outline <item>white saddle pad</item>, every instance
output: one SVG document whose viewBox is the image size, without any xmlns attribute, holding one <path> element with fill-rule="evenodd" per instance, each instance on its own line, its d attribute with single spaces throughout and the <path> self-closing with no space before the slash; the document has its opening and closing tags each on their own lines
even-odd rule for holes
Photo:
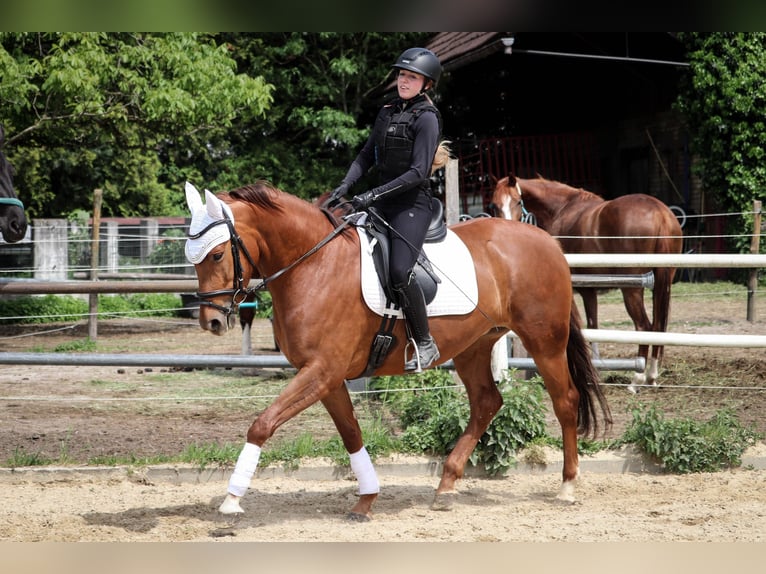
<svg viewBox="0 0 766 574">
<path fill-rule="evenodd" d="M 478 290 L 475 270 L 471 255 L 464 243 L 453 231 L 448 230 L 446 239 L 440 243 L 425 243 L 424 250 L 436 275 L 441 279 L 435 298 L 427 307 L 428 316 L 455 315 L 467 314 L 475 309 L 478 297 Z M 375 269 L 372 254 L 372 244 L 363 227 L 356 227 L 360 239 L 361 271 L 361 284 L 364 301 L 372 311 L 382 316 L 386 310 L 386 298 Z M 402 312 L 389 309 L 386 313 L 403 317 Z"/>
</svg>

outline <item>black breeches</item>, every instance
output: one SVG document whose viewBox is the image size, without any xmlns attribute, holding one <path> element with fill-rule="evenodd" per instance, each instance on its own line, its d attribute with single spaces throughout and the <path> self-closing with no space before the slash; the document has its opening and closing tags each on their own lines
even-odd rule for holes
<svg viewBox="0 0 766 574">
<path fill-rule="evenodd" d="M 389 208 L 382 210 L 391 228 L 391 248 L 389 264 L 389 272 L 393 286 L 407 284 L 412 270 L 421 251 L 432 214 L 430 197 L 420 193 L 418 199 L 414 205 L 400 209 Z"/>
</svg>

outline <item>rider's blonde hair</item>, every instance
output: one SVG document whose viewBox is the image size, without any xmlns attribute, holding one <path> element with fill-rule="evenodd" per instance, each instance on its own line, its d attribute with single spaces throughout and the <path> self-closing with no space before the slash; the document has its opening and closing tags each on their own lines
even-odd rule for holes
<svg viewBox="0 0 766 574">
<path fill-rule="evenodd" d="M 442 140 L 437 148 L 431 169 L 431 174 L 446 166 L 449 160 L 452 159 L 451 150 L 449 147 L 450 141 L 446 140 Z"/>
</svg>

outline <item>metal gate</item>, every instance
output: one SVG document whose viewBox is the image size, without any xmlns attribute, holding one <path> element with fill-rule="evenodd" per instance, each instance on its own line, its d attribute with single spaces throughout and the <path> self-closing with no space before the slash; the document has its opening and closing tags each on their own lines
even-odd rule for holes
<svg viewBox="0 0 766 574">
<path fill-rule="evenodd" d="M 492 177 L 501 178 L 511 173 L 522 178 L 533 178 L 540 175 L 546 178 L 561 181 L 573 186 L 589 189 L 597 188 L 600 180 L 600 173 L 593 135 L 589 132 L 559 133 L 483 139 L 469 146 L 463 145 L 458 149 L 460 176 L 461 207 L 464 213 L 469 213 L 469 203 L 481 203 L 482 210 L 487 211 L 493 191 Z"/>
</svg>

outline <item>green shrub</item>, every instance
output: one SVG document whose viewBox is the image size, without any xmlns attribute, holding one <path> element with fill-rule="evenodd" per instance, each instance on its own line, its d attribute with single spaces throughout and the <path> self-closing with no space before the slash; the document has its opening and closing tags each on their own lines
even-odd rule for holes
<svg viewBox="0 0 766 574">
<path fill-rule="evenodd" d="M 662 413 L 657 412 L 655 405 L 648 406 L 644 405 L 632 409 L 632 421 L 623 436 L 625 442 L 635 443 L 640 449 L 653 456 L 670 472 L 677 473 L 713 472 L 740 465 L 742 454 L 761 437 L 754 429 L 742 426 L 733 411 L 726 409 L 719 410 L 709 421 L 701 422 L 688 418 L 666 420 Z"/>
<path fill-rule="evenodd" d="M 44 295 L 42 296 L 25 296 L 0 301 L 0 317 L 8 318 L 7 324 L 13 323 L 20 324 L 27 324 L 46 323 L 58 321 L 76 321 L 82 319 L 88 312 L 88 304 L 85 300 L 68 295 Z"/>
<path fill-rule="evenodd" d="M 371 380 L 371 388 L 377 391 L 376 397 L 386 402 L 399 417 L 403 430 L 400 441 L 406 451 L 445 455 L 452 451 L 459 437 L 467 426 L 470 414 L 467 398 L 462 389 L 458 390 L 450 373 L 436 369 L 422 374 L 396 377 L 381 377 Z M 516 463 L 515 452 L 530 441 L 546 437 L 546 407 L 544 401 L 545 392 L 538 377 L 528 381 L 514 381 L 507 377 L 500 384 L 503 405 L 476 447 L 470 458 L 472 465 L 483 464 L 488 474 L 495 475 L 504 473 Z M 413 390 L 424 386 L 426 390 Z"/>
<path fill-rule="evenodd" d="M 474 464 L 483 463 L 488 475 L 500 475 L 516 464 L 515 453 L 529 443 L 547 437 L 545 391 L 539 376 L 528 380 L 512 381 L 506 378 L 501 383 L 500 391 L 503 397 L 503 405 L 482 437 L 470 460 Z"/>
<path fill-rule="evenodd" d="M 25 296 L 9 299 L 0 299 L 0 317 L 4 317 L 4 324 L 32 324 L 58 322 L 68 322 L 84 320 L 89 312 L 89 303 L 84 299 L 68 295 L 44 295 L 42 296 Z M 112 295 L 100 294 L 98 300 L 98 312 L 107 318 L 111 315 L 128 316 L 174 316 L 181 307 L 180 296 L 172 293 L 138 293 L 134 294 Z"/>
</svg>

